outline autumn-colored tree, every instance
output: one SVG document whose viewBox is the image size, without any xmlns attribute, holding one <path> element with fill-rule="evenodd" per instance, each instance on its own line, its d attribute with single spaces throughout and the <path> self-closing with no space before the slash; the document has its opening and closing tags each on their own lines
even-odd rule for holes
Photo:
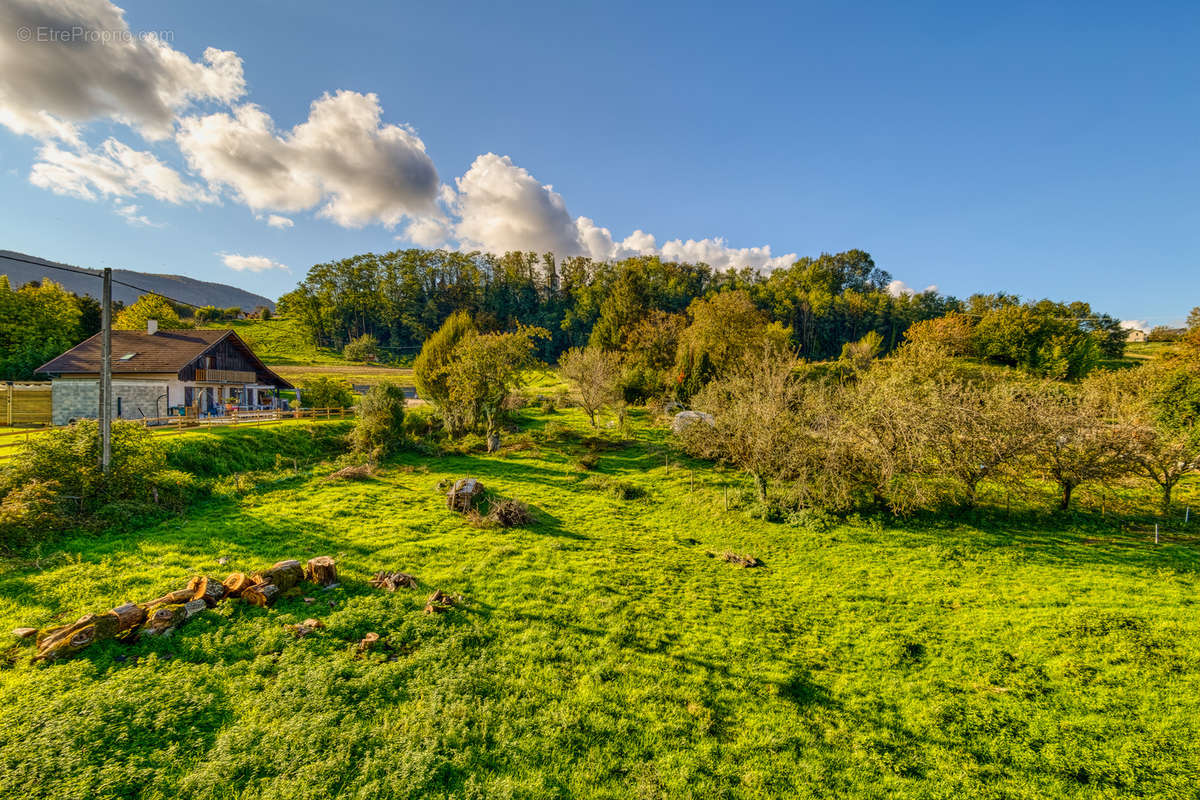
<svg viewBox="0 0 1200 800">
<path fill-rule="evenodd" d="M 913 323 L 906 331 L 904 335 L 906 342 L 914 344 L 925 344 L 937 346 L 952 356 L 962 356 L 970 353 L 972 328 L 970 318 L 961 313 L 953 312 L 943 316 Z"/>
<path fill-rule="evenodd" d="M 141 296 L 135 303 L 118 313 L 113 323 L 113 328 L 120 330 L 145 330 L 150 319 L 156 320 L 159 328 L 165 330 L 191 327 L 185 324 L 169 301 L 162 296 L 148 293 Z"/>
</svg>

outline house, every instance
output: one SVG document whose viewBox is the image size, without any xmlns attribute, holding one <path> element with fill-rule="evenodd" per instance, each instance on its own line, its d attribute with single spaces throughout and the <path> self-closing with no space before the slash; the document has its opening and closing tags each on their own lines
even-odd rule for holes
<svg viewBox="0 0 1200 800">
<path fill-rule="evenodd" d="M 268 368 L 232 330 L 160 330 L 152 319 L 144 331 L 114 330 L 111 335 L 112 409 L 113 418 L 135 419 L 182 415 L 215 416 L 234 410 L 278 407 L 277 390 L 295 388 Z M 102 344 L 99 333 L 37 369 L 52 378 L 52 422 L 58 426 L 79 418 L 97 418 L 99 411 L 99 378 Z"/>
<path fill-rule="evenodd" d="M 1149 335 L 1144 331 L 1136 328 L 1132 328 L 1127 331 L 1127 342 L 1132 343 L 1143 343 L 1147 341 Z"/>
</svg>

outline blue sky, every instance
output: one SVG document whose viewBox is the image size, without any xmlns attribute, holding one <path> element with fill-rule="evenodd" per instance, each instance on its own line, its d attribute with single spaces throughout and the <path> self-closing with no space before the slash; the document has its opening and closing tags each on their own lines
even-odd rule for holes
<svg viewBox="0 0 1200 800">
<path fill-rule="evenodd" d="M 907 285 L 955 294 L 1003 290 L 1031 298 L 1085 299 L 1101 310 L 1154 324 L 1177 322 L 1200 300 L 1200 55 L 1200 7 L 1190 3 L 1125 5 L 831 4 L 500 4 L 287 3 L 244 0 L 236 3 L 124 2 L 125 22 L 132 31 L 170 31 L 169 47 L 198 63 L 209 46 L 237 54 L 245 84 L 237 97 L 201 97 L 173 105 L 167 127 L 152 135 L 115 112 L 73 106 L 39 76 L 0 84 L 0 108 L 56 101 L 56 115 L 75 123 L 80 139 L 68 145 L 45 133 L 0 126 L 0 246 L 78 264 L 176 273 L 236 284 L 274 297 L 289 289 L 314 262 L 408 245 L 414 216 L 432 220 L 419 241 L 497 246 L 530 237 L 532 244 L 585 242 L 574 220 L 585 216 L 610 232 L 609 252 L 707 253 L 769 266 L 786 257 L 861 247 Z M 185 159 L 178 132 L 192 120 L 252 104 L 271 119 L 281 142 L 309 118 L 312 102 L 340 90 L 377 95 L 381 126 L 412 126 L 405 144 L 392 137 L 380 157 L 399 171 L 364 206 L 322 212 L 345 180 L 324 150 L 296 185 L 321 197 L 304 208 L 255 205 L 249 163 L 225 164 L 217 151 L 228 138 L 204 139 L 201 168 Z M 99 153 L 110 137 L 178 172 L 188 197 L 118 188 L 52 172 L 35 187 L 30 173 L 52 145 L 60 168 L 71 153 Z M 5 30 L 0 61 L 24 56 Z M 411 178 L 416 162 L 436 169 L 437 198 L 427 175 Z M 626 239 L 637 230 L 654 235 L 653 246 Z M 289 228 L 266 225 L 272 212 L 293 221 Z M 101 0 L 68 0 L 86 13 Z"/>
</svg>

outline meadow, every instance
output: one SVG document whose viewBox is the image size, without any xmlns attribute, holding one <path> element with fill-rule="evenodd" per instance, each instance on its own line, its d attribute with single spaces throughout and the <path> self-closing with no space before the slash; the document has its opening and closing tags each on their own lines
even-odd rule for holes
<svg viewBox="0 0 1200 800">
<path fill-rule="evenodd" d="M 1144 524 L 1130 526 L 1100 512 L 1103 496 L 1083 494 L 1077 514 L 1049 516 L 1021 506 L 926 520 L 865 517 L 784 525 L 754 519 L 741 507 L 745 481 L 736 474 L 674 456 L 660 424 L 637 410 L 630 431 L 593 434 L 577 410 L 526 410 L 499 454 L 483 455 L 470 441 L 449 451 L 408 451 L 364 482 L 329 482 L 330 463 L 279 458 L 271 469 L 253 431 L 205 432 L 211 450 L 233 436 L 246 459 L 225 466 L 251 470 L 178 519 L 68 540 L 0 567 L 0 624 L 41 626 L 177 587 L 191 575 L 253 570 L 281 559 L 334 555 L 342 586 L 261 609 L 226 601 L 165 639 L 100 644 L 70 662 L 31 666 L 28 645 L 11 645 L 0 663 L 0 795 L 34 798 L 314 798 L 1195 797 L 1200 774 L 1200 643 L 1196 535 L 1176 521 L 1157 546 Z M 446 509 L 439 482 L 470 474 L 493 493 L 527 502 L 536 518 L 529 528 L 476 528 Z M 390 593 L 367 586 L 366 578 L 382 568 L 413 573 L 421 586 Z M 462 599 L 446 614 L 424 615 L 425 597 L 436 588 Z M 326 627 L 298 640 L 283 628 L 310 616 Z M 381 634 L 385 647 L 358 657 L 354 646 L 367 631 Z M 764 566 L 744 569 L 720 557 L 728 552 L 759 558 Z M 1200 502 L 1194 477 L 1180 491 L 1180 503 Z"/>
</svg>

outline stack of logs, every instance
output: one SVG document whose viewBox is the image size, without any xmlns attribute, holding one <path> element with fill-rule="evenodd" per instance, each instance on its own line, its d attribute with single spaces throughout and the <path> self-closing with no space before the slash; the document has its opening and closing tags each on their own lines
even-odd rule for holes
<svg viewBox="0 0 1200 800">
<path fill-rule="evenodd" d="M 249 604 L 266 607 L 306 579 L 327 587 L 337 583 L 336 565 L 332 557 L 322 556 L 308 560 L 306 567 L 296 560 L 281 561 L 266 569 L 248 576 L 243 573 L 233 573 L 223 581 L 204 576 L 193 577 L 185 587 L 142 604 L 128 603 L 101 614 L 88 614 L 72 624 L 48 629 L 38 636 L 35 660 L 54 660 L 70 657 L 96 642 L 111 639 L 130 640 L 139 633 L 147 635 L 165 635 L 204 609 L 212 607 L 227 597 L 239 597 Z"/>
</svg>

